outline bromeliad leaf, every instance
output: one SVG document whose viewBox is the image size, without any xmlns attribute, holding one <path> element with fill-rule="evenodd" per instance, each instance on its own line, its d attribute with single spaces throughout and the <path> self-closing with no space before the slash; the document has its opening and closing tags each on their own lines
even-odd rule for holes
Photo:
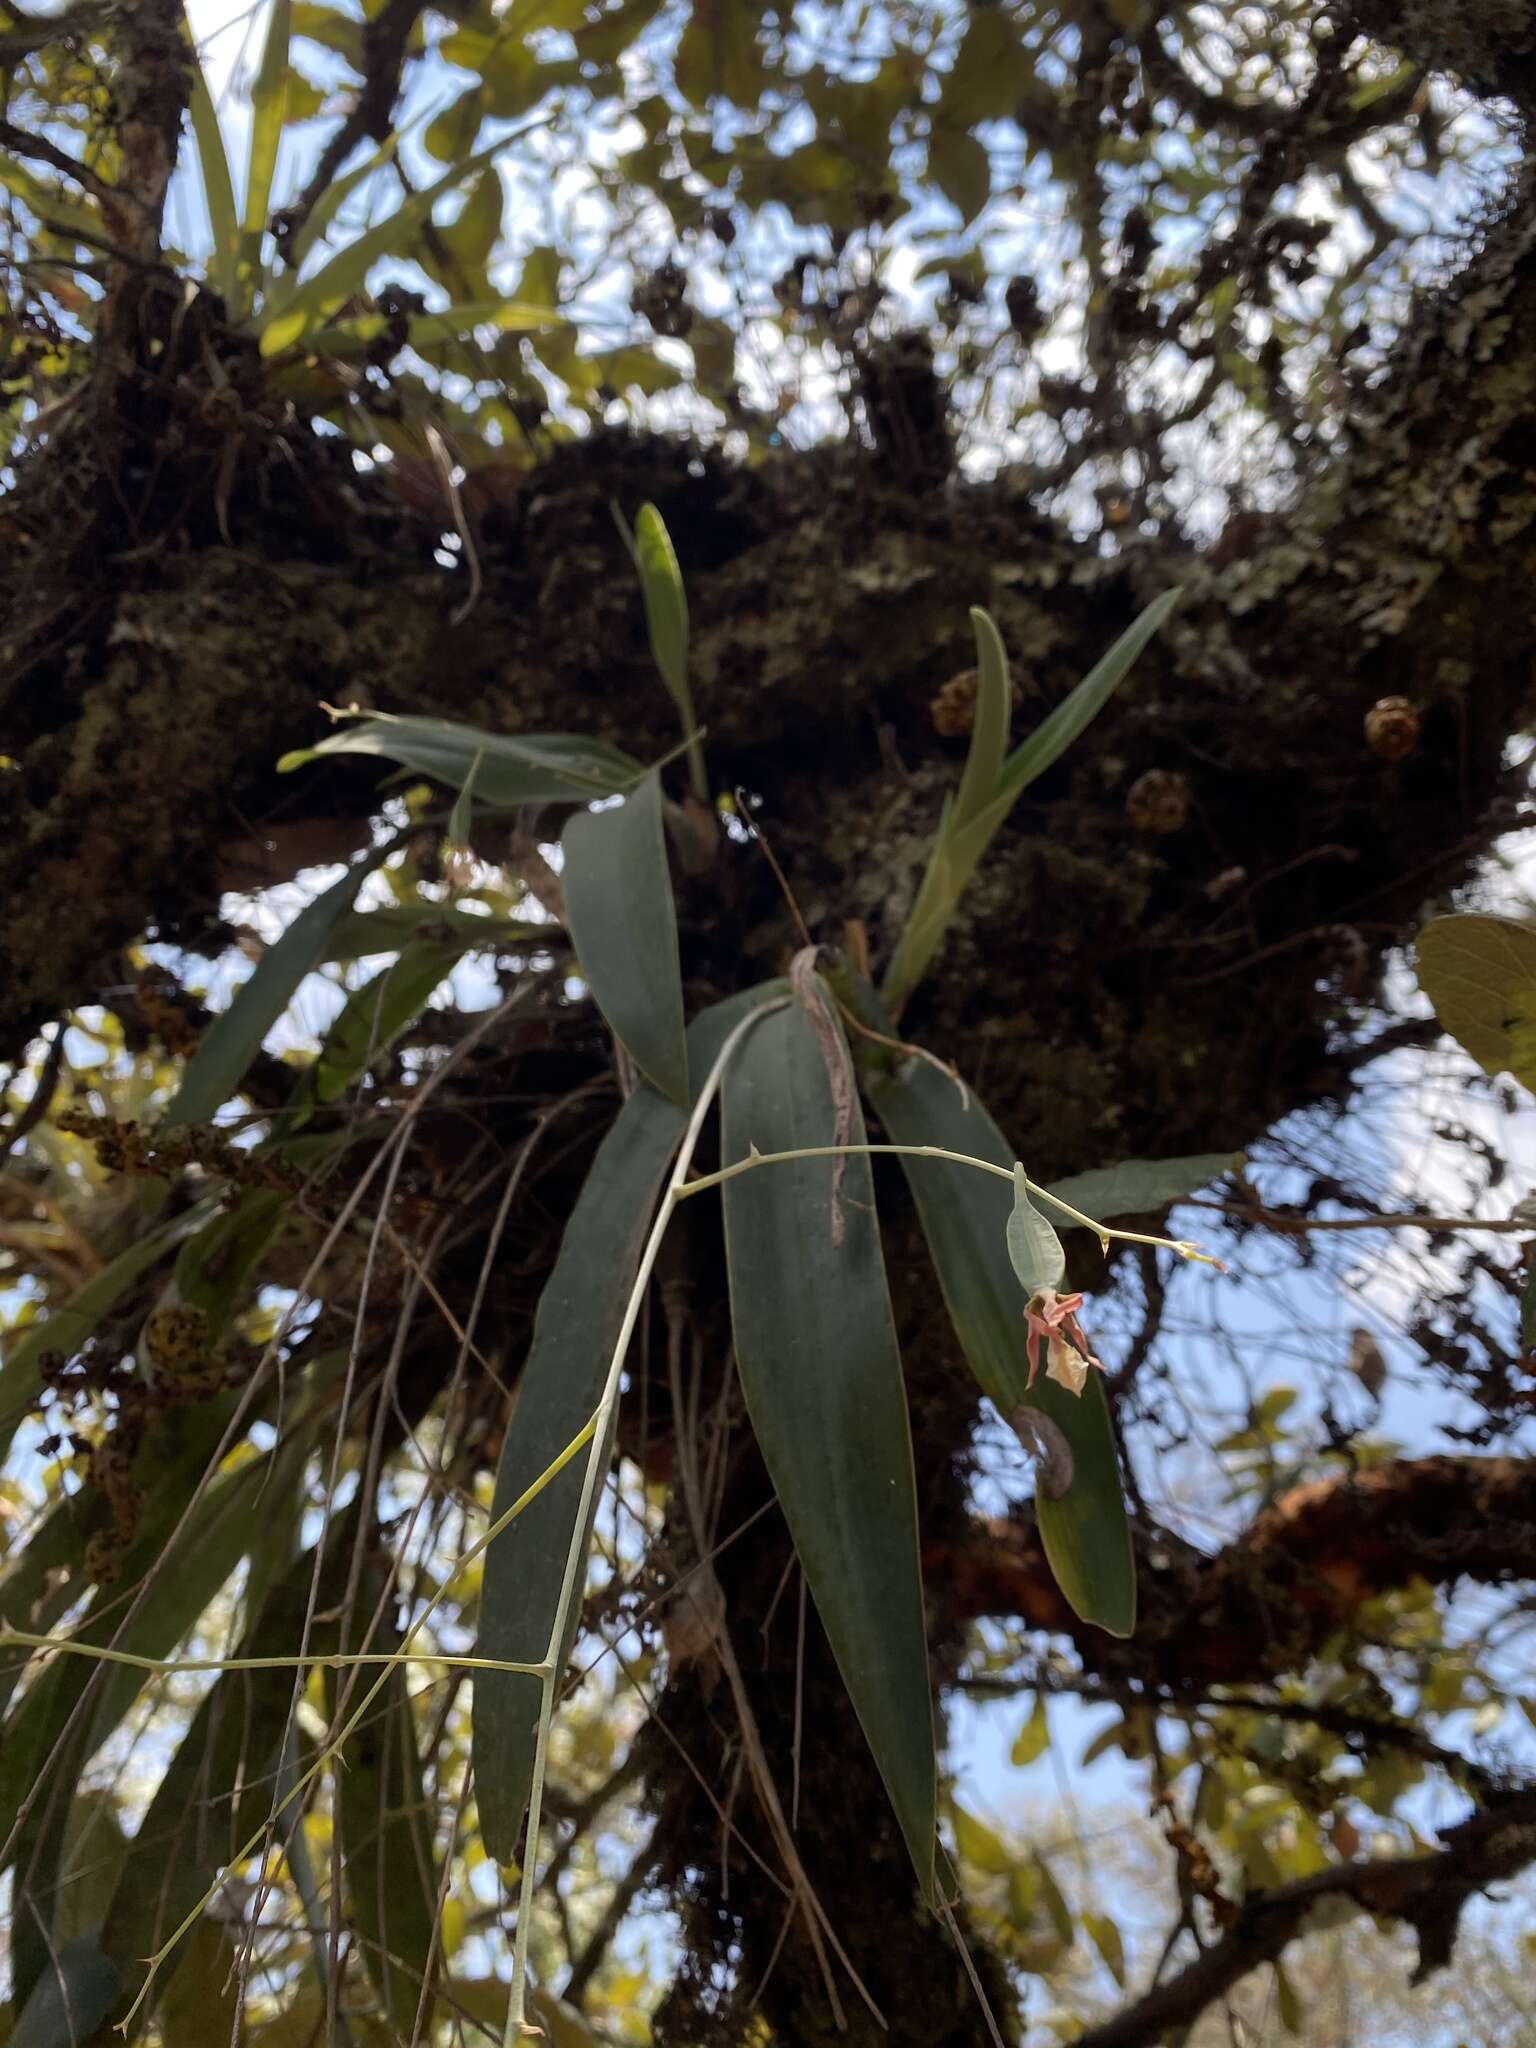
<svg viewBox="0 0 1536 2048">
<path fill-rule="evenodd" d="M 277 764 L 284 773 L 319 758 L 350 754 L 374 756 L 454 789 L 461 789 L 473 772 L 476 800 L 489 809 L 511 809 L 526 803 L 556 801 L 587 802 L 615 794 L 636 781 L 645 772 L 642 764 L 604 743 L 574 735 L 500 736 L 447 720 L 372 713 L 309 748 L 289 752 Z"/>
<path fill-rule="evenodd" d="M 561 834 L 564 853 L 563 889 L 568 924 L 582 973 L 611 1028 L 652 1085 L 680 1106 L 688 1101 L 688 1067 L 676 913 L 668 869 L 659 774 L 652 770 L 630 792 L 621 807 L 573 813 Z"/>
<path fill-rule="evenodd" d="M 1070 1483 L 1059 1496 L 1037 1486 L 1036 1513 L 1049 1564 L 1063 1593 L 1078 1615 L 1116 1635 L 1129 1636 L 1135 1624 L 1136 1582 L 1114 1436 L 1101 1379 L 1092 1373 L 1078 1398 L 1043 1376 L 1029 1389 L 1019 1286 L 1006 1241 L 1010 1212 L 1008 1192 L 999 1179 L 966 1166 L 909 1157 L 902 1160 L 957 1338 L 979 1384 L 1005 1417 L 1022 1405 L 1039 1410 L 1067 1442 L 1072 1468 Z M 868 1095 L 891 1139 L 900 1145 L 937 1146 L 1006 1167 L 1013 1165 L 1011 1148 L 974 1094 L 963 1099 L 951 1080 L 930 1066 L 913 1060 L 895 1074 L 876 1075 L 868 1083 Z"/>
<path fill-rule="evenodd" d="M 848 1158 L 843 1242 L 833 1245 L 830 1184 L 824 1159 L 784 1164 L 734 1177 L 723 1188 L 732 1315 L 740 1375 L 751 1420 L 823 1625 L 895 1810 L 925 1895 L 933 1893 L 936 1800 L 933 1728 L 922 1604 L 912 1452 L 903 1376 L 881 1250 L 869 1161 L 856 1153 Z M 768 1016 L 746 1039 L 724 1079 L 724 1159 L 825 1144 L 834 1127 L 834 1106 L 823 1055 L 810 1022 L 798 1005 Z M 851 1142 L 862 1145 L 865 1133 L 855 1105 Z"/>
<path fill-rule="evenodd" d="M 1057 1289 L 1065 1274 L 1065 1253 L 1056 1232 L 1031 1202 L 1025 1172 L 1021 1164 L 1015 1163 L 1013 1207 L 1007 1224 L 1006 1239 L 1009 1258 L 1027 1299 L 1046 1289 Z"/>
</svg>

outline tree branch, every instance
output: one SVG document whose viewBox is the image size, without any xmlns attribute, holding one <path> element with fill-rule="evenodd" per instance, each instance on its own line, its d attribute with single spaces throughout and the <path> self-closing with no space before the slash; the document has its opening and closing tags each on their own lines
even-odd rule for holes
<svg viewBox="0 0 1536 2048">
<path fill-rule="evenodd" d="M 1414 1927 L 1419 1945 L 1418 1981 L 1448 1962 L 1466 1899 L 1516 1874 L 1536 1859 L 1536 1793 L 1526 1793 L 1476 1814 L 1446 1832 L 1442 1848 L 1417 1856 L 1347 1864 L 1248 1899 L 1230 1930 L 1178 1975 L 1150 1991 L 1110 2020 L 1078 2037 L 1078 2048 L 1142 2048 L 1189 2024 L 1252 1970 L 1278 1959 L 1292 1940 L 1303 1934 L 1314 1908 L 1328 1900 L 1346 1899 L 1370 1914 L 1396 1917 Z"/>
<path fill-rule="evenodd" d="M 1301 1666 L 1372 1597 L 1420 1577 L 1438 1586 L 1466 1577 L 1488 1582 L 1531 1577 L 1536 1556 L 1536 1459 L 1440 1456 L 1408 1460 L 1295 1488 L 1261 1513 L 1241 1538 L 1209 1558 L 1183 1548 L 1170 1561 L 1161 1531 L 1138 1538 L 1138 1574 L 1142 1622 L 1129 1642 L 1109 1640 L 1074 1617 L 1049 1572 L 1037 1529 L 1028 1513 L 974 1522 L 967 1538 L 925 1548 L 926 1573 L 959 1619 L 1007 1615 L 1072 1638 L 1088 1669 L 1107 1677 L 1119 1673 L 1156 1687 L 1202 1688 L 1248 1682 Z"/>
</svg>

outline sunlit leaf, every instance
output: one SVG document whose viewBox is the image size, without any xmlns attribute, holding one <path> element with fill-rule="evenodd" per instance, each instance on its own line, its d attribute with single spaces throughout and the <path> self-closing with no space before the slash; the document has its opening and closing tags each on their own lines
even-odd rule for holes
<svg viewBox="0 0 1536 2048">
<path fill-rule="evenodd" d="M 1510 1072 L 1527 1087 L 1536 1089 L 1536 1060 L 1520 1041 L 1519 1026 L 1536 1022 L 1536 926 L 1488 913 L 1460 913 L 1428 921 L 1418 937 L 1417 959 L 1419 980 L 1444 1029 L 1457 1039 L 1487 1073 Z"/>
<path fill-rule="evenodd" d="M 211 274 L 232 316 L 238 318 L 247 309 L 241 295 L 238 271 L 241 227 L 228 159 L 218 118 L 195 47 L 188 46 L 189 110 L 212 235 Z"/>
<path fill-rule="evenodd" d="M 289 59 L 292 0 L 272 0 L 262 58 L 250 92 L 250 130 L 246 195 L 242 221 L 246 260 L 257 265 L 285 119 L 292 72 Z"/>
<path fill-rule="evenodd" d="M 1085 1912 L 1082 1917 L 1082 1924 L 1117 1984 L 1123 1988 L 1126 1981 L 1126 1972 L 1124 1943 L 1118 1924 L 1106 1914 L 1095 1912 Z"/>
</svg>

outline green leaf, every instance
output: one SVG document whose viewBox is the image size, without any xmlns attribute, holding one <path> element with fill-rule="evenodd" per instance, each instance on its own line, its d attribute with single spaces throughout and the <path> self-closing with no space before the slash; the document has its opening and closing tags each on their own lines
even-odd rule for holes
<svg viewBox="0 0 1536 2048">
<path fill-rule="evenodd" d="M 467 848 L 470 844 L 473 828 L 474 808 L 474 787 L 483 758 L 483 749 L 476 754 L 464 783 L 455 800 L 450 816 L 446 837 L 451 845 Z"/>
<path fill-rule="evenodd" d="M 417 124 L 413 122 L 387 138 L 350 171 L 331 182 L 289 242 L 284 253 L 285 272 L 269 282 L 264 315 L 269 319 L 284 311 L 299 285 L 301 268 L 312 251 L 320 245 L 333 221 L 352 194 L 393 159 L 402 138 Z"/>
<path fill-rule="evenodd" d="M 307 325 L 316 324 L 323 314 L 365 288 L 374 266 L 385 258 L 403 256 L 422 227 L 428 222 L 437 201 L 493 160 L 504 145 L 497 143 L 450 169 L 443 177 L 409 197 L 391 214 L 351 240 L 310 276 L 296 280 L 271 310 L 282 315 L 282 328 L 264 327 L 260 344 L 263 355 L 275 354 L 298 339 Z"/>
<path fill-rule="evenodd" d="M 686 596 L 675 551 L 659 510 L 651 503 L 642 505 L 636 519 L 634 538 L 635 557 L 640 577 L 650 647 L 660 673 L 686 719 L 691 720 L 688 677 L 689 624 Z"/>
<path fill-rule="evenodd" d="M 1041 1894 L 1056 1933 L 1064 1946 L 1070 1946 L 1074 1939 L 1074 1924 L 1071 1912 L 1048 1864 L 1043 1857 L 1036 1855 L 1032 1862 L 1039 1882 Z"/>
<path fill-rule="evenodd" d="M 289 1726 L 295 1688 L 293 1667 L 222 1673 L 203 1701 L 167 1768 L 138 1830 L 102 1934 L 102 1946 L 122 1974 L 124 2003 L 143 1981 L 144 1961 L 166 1941 L 273 1808 L 275 1771 Z M 242 1657 L 290 1658 L 305 1635 L 307 1615 L 329 1611 L 344 1591 L 356 1516 L 351 1511 L 336 1519 L 326 1532 L 327 1551 L 314 1600 L 314 1551 L 297 1560 L 245 1632 L 236 1654 Z M 311 1626 L 311 1641 L 317 1652 L 327 1646 Z M 209 1799 L 208 1787 L 223 1788 L 223 1796 Z"/>
<path fill-rule="evenodd" d="M 949 1815 L 957 1854 L 965 1862 L 986 1875 L 1007 1875 L 1013 1868 L 1017 1858 L 994 1830 L 955 1799 L 949 1802 Z"/>
<path fill-rule="evenodd" d="M 238 1089 L 241 1079 L 304 979 L 325 960 L 333 928 L 351 907 L 361 883 L 382 858 L 381 850 L 370 850 L 300 912 L 278 940 L 266 949 L 251 975 L 203 1036 L 164 1115 L 163 1127 L 209 1122 Z"/>
<path fill-rule="evenodd" d="M 69 1299 L 32 1324 L 7 1351 L 0 1372 L 0 1457 L 9 1446 L 16 1427 L 33 1405 L 42 1385 L 42 1361 L 49 1352 L 73 1353 L 91 1336 L 102 1319 L 141 1277 L 172 1249 L 201 1229 L 213 1213 L 213 1206 L 206 1202 L 145 1233 Z"/>
<path fill-rule="evenodd" d="M 463 301 L 436 313 L 411 316 L 406 323 L 406 341 L 413 350 L 431 360 L 451 344 L 458 345 L 481 330 L 534 333 L 563 327 L 563 317 L 542 306 L 506 300 Z M 367 312 L 314 325 L 303 314 L 286 314 L 262 335 L 264 352 L 272 356 L 302 341 L 304 352 L 338 362 L 364 357 L 395 324 L 380 312 Z"/>
<path fill-rule="evenodd" d="M 1014 1163 L 1014 1199 L 1006 1230 L 1006 1244 L 1011 1263 L 1027 1300 L 1044 1290 L 1057 1290 L 1065 1274 L 1065 1253 L 1056 1232 L 1030 1201 L 1026 1176 L 1022 1165 Z"/>
<path fill-rule="evenodd" d="M 938 128 L 931 136 L 928 149 L 928 177 L 959 212 L 963 222 L 969 223 L 986 205 L 991 195 L 991 166 L 989 153 L 983 143 L 962 128 Z"/>
<path fill-rule="evenodd" d="M 274 1188 L 250 1188 L 240 1192 L 193 1237 L 184 1242 L 178 1254 L 175 1269 L 175 1291 L 180 1302 L 203 1310 L 209 1319 L 209 1337 L 218 1338 L 242 1292 L 281 1231 L 292 1209 L 292 1198 L 286 1191 Z"/>
<path fill-rule="evenodd" d="M 245 254 L 253 269 L 259 269 L 259 257 L 284 123 L 287 115 L 289 85 L 293 74 L 289 62 L 292 0 L 272 0 L 268 28 L 259 70 L 251 89 L 249 161 L 243 219 Z"/>
<path fill-rule="evenodd" d="M 1029 67 L 1015 21 L 1005 10 L 985 8 L 969 12 L 966 32 L 944 82 L 940 103 L 945 119 L 966 128 L 986 119 L 1012 118 L 1020 104 Z"/>
<path fill-rule="evenodd" d="M 825 1158 L 779 1165 L 736 1177 L 723 1188 L 732 1315 L 740 1376 L 751 1420 L 817 1608 L 904 1833 L 925 1897 L 933 1892 L 936 1797 L 933 1729 L 922 1599 L 912 1455 L 904 1382 L 881 1250 L 869 1162 L 856 1154 L 847 1158 L 841 1244 L 834 1243 L 831 1170 Z M 837 1120 L 825 1064 L 813 1026 L 798 1006 L 765 1017 L 747 1037 L 723 1083 L 723 1158 L 729 1164 L 749 1155 L 828 1143 Z M 864 1142 L 862 1119 L 855 1110 L 850 1143 Z"/>
<path fill-rule="evenodd" d="M 688 1064 L 676 914 L 667 862 L 660 777 L 652 770 L 633 788 L 620 807 L 573 813 L 561 834 L 565 860 L 562 879 L 567 921 L 581 971 L 612 1030 L 652 1085 L 678 1105 L 688 1101 Z"/>
<path fill-rule="evenodd" d="M 1006 1417 L 1021 1403 L 1039 1409 L 1065 1436 L 1073 1461 L 1072 1483 L 1059 1499 L 1037 1491 L 1036 1513 L 1048 1560 L 1063 1594 L 1079 1616 L 1119 1636 L 1130 1636 L 1135 1624 L 1136 1582 L 1113 1431 L 1101 1380 L 1093 1373 L 1079 1397 L 1042 1376 L 1029 1391 L 1019 1288 L 1006 1243 L 1011 1203 L 1006 1185 L 994 1176 L 948 1162 L 908 1157 L 902 1160 L 958 1341 L 981 1387 Z M 911 1060 L 898 1074 L 872 1077 L 866 1090 L 892 1141 L 906 1145 L 936 1145 L 1011 1168 L 1013 1152 L 974 1094 L 964 1101 L 952 1081 L 926 1063 Z"/>
<path fill-rule="evenodd" d="M 1177 587 L 1152 602 L 1081 683 L 1004 762 L 989 800 L 965 817 L 954 807 L 946 807 L 930 860 L 911 913 L 886 974 L 882 990 L 887 1005 L 897 1013 L 931 962 L 969 879 L 1024 789 L 1046 771 L 1101 711 L 1144 648 L 1175 607 L 1182 592 Z"/>
<path fill-rule="evenodd" d="M 196 50 L 188 38 L 189 111 L 212 235 L 211 276 L 233 319 L 240 319 L 248 309 L 239 280 L 240 223 L 229 165 L 219 121 Z"/>
<path fill-rule="evenodd" d="M 1223 1153 L 1124 1163 L 1083 1173 L 1051 1186 L 1043 1193 L 1103 1223 L 1120 1217 L 1155 1214 L 1234 1169 L 1242 1155 Z"/>
<path fill-rule="evenodd" d="M 466 285 L 485 287 L 485 269 L 501 233 L 505 195 L 499 172 L 493 162 L 483 170 L 473 184 L 455 221 L 438 229 L 438 238 L 464 274 Z"/>
<path fill-rule="evenodd" d="M 1182 595 L 1182 587 L 1175 587 L 1151 602 L 1075 689 L 1005 761 L 999 779 L 999 795 L 992 809 L 996 821 L 984 836 L 988 840 L 1022 791 L 1055 763 L 1107 704 L 1145 648 L 1173 612 Z M 976 820 L 973 833 L 983 820 Z"/>
<path fill-rule="evenodd" d="M 5 2048 L 72 2048 L 88 2039 L 115 2009 L 122 1984 L 122 1976 L 103 1951 L 98 1934 L 94 1930 L 68 1943 L 58 1955 L 57 1968 L 50 1968 L 37 1981 L 23 2006 Z"/>
<path fill-rule="evenodd" d="M 1044 1696 L 1037 1695 L 1031 1716 L 1021 1729 L 1010 1751 L 1010 1762 L 1017 1767 L 1026 1767 L 1036 1761 L 1048 1749 L 1050 1738 L 1048 1712 Z"/>
<path fill-rule="evenodd" d="M 327 1033 L 308 1083 L 314 1100 L 324 1104 L 337 1100 L 423 1012 L 431 995 L 454 969 L 467 948 L 461 939 L 433 940 L 418 936 L 404 947 L 397 958 L 353 992 Z"/>
<path fill-rule="evenodd" d="M 343 1746 L 338 1777 L 344 1865 L 351 1909 L 360 1933 L 363 1958 L 393 2037 L 407 2042 L 413 2034 L 423 1987 L 432 1976 L 438 1881 L 433 1839 L 433 1810 L 426 1793 L 404 1664 L 393 1667 L 378 1697 Z M 400 1634 L 386 1620 L 370 1630 L 369 1651 L 389 1654 L 400 1648 Z M 366 1580 L 360 1613 L 374 1615 L 383 1592 L 382 1575 L 375 1571 L 371 1587 Z M 327 1694 L 333 1721 L 339 1701 L 338 1672 L 327 1671 Z M 429 2032 L 433 2005 L 429 1996 L 425 2010 Z"/>
<path fill-rule="evenodd" d="M 755 107 L 765 82 L 756 36 L 761 11 L 747 0 L 696 0 L 676 50 L 673 69 L 676 88 L 693 106 L 703 107 L 719 97 L 744 111 Z"/>
<path fill-rule="evenodd" d="M 130 1666 L 65 1656 L 30 1689 L 4 1727 L 4 1769 L 0 1773 L 0 1841 L 15 1835 L 16 1894 L 11 1961 L 15 2000 L 21 2005 L 51 1973 L 50 1920 L 63 1839 L 63 1820 L 81 1768 L 118 1727 L 147 1681 L 147 1673 Z M 140 1536 L 123 1561 L 121 1580 L 102 1612 L 71 1633 L 73 1640 L 153 1658 L 165 1656 L 191 1631 L 238 1565 L 253 1533 L 252 1501 L 271 1454 L 230 1475 L 208 1494 L 188 1522 L 172 1560 L 165 1555 L 162 1530 Z"/>
<path fill-rule="evenodd" d="M 1536 926 L 1488 913 L 1460 913 L 1431 920 L 1419 934 L 1418 978 L 1442 1025 L 1490 1075 L 1508 1070 L 1528 1088 L 1536 1089 L 1536 1062 L 1519 1039 L 1519 1026 L 1536 1018 Z"/>
<path fill-rule="evenodd" d="M 1126 1980 L 1125 1956 L 1123 1939 L 1117 1923 L 1107 1915 L 1094 1912 L 1085 1912 L 1082 1917 L 1082 1924 L 1118 1986 L 1124 1988 Z"/>
<path fill-rule="evenodd" d="M 477 800 L 494 809 L 511 809 L 534 802 L 586 802 L 622 791 L 645 773 L 642 765 L 608 744 L 574 735 L 505 736 L 441 719 L 374 713 L 321 740 L 314 747 L 290 752 L 277 763 L 285 772 L 316 759 L 352 754 L 378 757 L 452 788 L 461 788 L 473 771 Z"/>
<path fill-rule="evenodd" d="M 412 940 L 459 939 L 464 951 L 504 951 L 510 946 L 547 945 L 553 928 L 546 924 L 528 924 L 488 915 L 453 905 L 433 903 L 405 903 L 343 914 L 333 929 L 326 958 L 335 961 L 352 961 L 379 954 L 395 953 Z"/>
<path fill-rule="evenodd" d="M 532 1339 L 497 1474 L 491 1518 L 502 1515 L 583 1430 L 597 1408 L 658 1196 L 687 1122 L 682 1109 L 646 1088 L 630 1097 L 602 1142 L 567 1224 L 555 1265 L 540 1297 Z M 582 1491 L 582 1460 L 574 1460 L 486 1549 L 477 1655 L 511 1662 L 539 1662 L 548 1648 Z M 505 1864 L 515 1857 L 533 1770 L 540 1683 L 518 1673 L 479 1672 L 474 1695 L 473 1746 L 480 1829 L 488 1851 Z M 692 1071 L 707 1074 L 729 1030 L 776 988 L 753 990 L 705 1012 L 689 1030 Z"/>
<path fill-rule="evenodd" d="M 1006 654 L 998 631 L 989 614 L 977 606 L 969 612 L 977 648 L 977 690 L 974 721 L 962 781 L 954 800 L 952 816 L 956 823 L 964 823 L 977 813 L 995 793 L 1006 753 L 1011 707 L 1010 682 Z"/>
<path fill-rule="evenodd" d="M 1294 2037 L 1298 2037 L 1303 2033 L 1305 2017 L 1303 2006 L 1292 1982 L 1278 1959 L 1273 1964 L 1276 1988 L 1278 2013 L 1285 2031 Z"/>
</svg>

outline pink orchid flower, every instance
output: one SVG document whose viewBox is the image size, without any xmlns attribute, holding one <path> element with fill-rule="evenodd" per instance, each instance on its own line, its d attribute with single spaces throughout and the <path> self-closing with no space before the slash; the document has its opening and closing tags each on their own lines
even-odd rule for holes
<svg viewBox="0 0 1536 2048">
<path fill-rule="evenodd" d="M 1044 1349 L 1047 1376 L 1079 1395 L 1086 1383 L 1088 1367 L 1103 1371 L 1102 1362 L 1093 1355 L 1076 1316 L 1085 1299 L 1081 1293 L 1062 1295 L 1051 1289 L 1042 1289 L 1030 1299 L 1026 1307 L 1026 1352 L 1029 1363 L 1027 1387 L 1034 1386 Z"/>
</svg>

